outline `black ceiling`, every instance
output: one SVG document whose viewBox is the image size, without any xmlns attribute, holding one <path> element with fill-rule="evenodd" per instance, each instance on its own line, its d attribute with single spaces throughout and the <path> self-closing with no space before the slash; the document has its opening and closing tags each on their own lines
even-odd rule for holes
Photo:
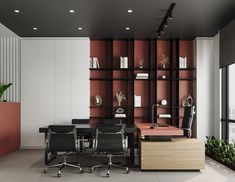
<svg viewBox="0 0 235 182">
<path fill-rule="evenodd" d="M 222 27 L 235 17 L 235 0 L 147 0 L 0 0 L 0 22 L 20 36 L 25 37 L 82 37 L 87 36 L 98 39 L 107 38 L 134 38 L 138 39 L 151 38 L 157 38 L 156 31 L 172 1 L 176 3 L 175 9 L 173 11 L 173 20 L 169 24 L 162 38 L 172 38 L 191 39 L 200 36 L 214 36 L 218 31 Z M 75 10 L 75 14 L 69 14 L 70 8 Z M 18 14 L 14 13 L 15 8 L 22 11 Z M 132 9 L 134 13 L 128 14 L 127 9 Z M 33 27 L 38 27 L 37 31 L 33 31 Z M 80 25 L 84 30 L 77 30 Z M 129 31 L 125 30 L 126 26 L 130 27 Z"/>
</svg>

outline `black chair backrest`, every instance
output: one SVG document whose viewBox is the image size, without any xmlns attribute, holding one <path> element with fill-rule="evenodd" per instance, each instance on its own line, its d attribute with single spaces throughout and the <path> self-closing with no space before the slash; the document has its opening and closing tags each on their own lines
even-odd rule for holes
<svg viewBox="0 0 235 182">
<path fill-rule="evenodd" d="M 122 124 L 120 119 L 113 118 L 111 119 L 105 119 L 104 121 L 104 125 L 118 125 Z"/>
<path fill-rule="evenodd" d="M 96 134 L 96 151 L 101 152 L 112 153 L 116 153 L 123 152 L 124 150 L 123 144 L 124 136 L 124 130 L 122 125 L 116 126 L 112 125 L 114 126 L 109 126 L 97 127 Z"/>
<path fill-rule="evenodd" d="M 72 119 L 72 124 L 89 124 L 89 119 Z"/>
<path fill-rule="evenodd" d="M 76 143 L 76 129 L 74 125 L 50 125 L 48 128 L 48 148 L 47 150 L 51 152 L 70 152 L 75 151 L 77 150 Z"/>
<path fill-rule="evenodd" d="M 187 106 L 185 107 L 184 108 L 184 115 L 182 124 L 182 128 L 187 129 L 191 129 L 192 123 L 193 122 L 194 110 L 195 106 Z"/>
</svg>

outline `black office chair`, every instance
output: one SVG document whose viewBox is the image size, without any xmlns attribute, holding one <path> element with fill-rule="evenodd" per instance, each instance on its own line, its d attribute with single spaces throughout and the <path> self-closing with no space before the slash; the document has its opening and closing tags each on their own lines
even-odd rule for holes
<svg viewBox="0 0 235 182">
<path fill-rule="evenodd" d="M 57 175 L 59 178 L 61 175 L 61 170 L 66 166 L 67 166 L 79 169 L 79 172 L 82 173 L 83 171 L 79 164 L 75 165 L 67 162 L 67 157 L 73 153 L 71 152 L 78 152 L 79 146 L 78 148 L 78 143 L 76 129 L 74 125 L 50 125 L 48 129 L 49 129 L 48 133 L 48 137 L 46 140 L 46 152 L 51 153 L 56 156 L 64 156 L 63 162 L 53 165 L 46 165 L 44 169 L 45 174 L 46 173 L 48 168 L 52 168 L 57 167 L 59 168 Z M 62 151 L 62 154 L 58 154 L 61 153 Z"/>
<path fill-rule="evenodd" d="M 109 161 L 108 164 L 104 165 L 99 165 L 93 166 L 91 167 L 91 171 L 92 173 L 95 168 L 106 167 L 107 167 L 107 177 L 109 177 L 111 167 L 115 167 L 125 169 L 127 174 L 129 171 L 128 167 L 114 164 L 112 162 L 112 158 L 115 157 L 120 157 L 127 156 L 127 138 L 124 137 L 124 129 L 122 125 L 108 125 L 110 126 L 105 126 L 97 127 L 95 140 L 93 143 L 93 145 L 95 156 L 103 156 L 108 157 Z"/>
<path fill-rule="evenodd" d="M 119 119 L 113 118 L 109 118 L 111 119 L 104 119 L 104 124 L 105 126 L 110 125 L 121 125 L 122 123 L 123 122 Z"/>
<path fill-rule="evenodd" d="M 185 106 L 184 109 L 184 115 L 182 125 L 181 127 L 184 131 L 184 136 L 188 137 L 186 138 L 191 138 L 192 132 L 192 125 L 193 119 L 195 112 L 195 106 Z"/>
<path fill-rule="evenodd" d="M 79 133 L 78 136 L 80 144 L 80 152 L 81 152 L 85 149 L 84 145 L 87 141 L 89 144 L 89 148 L 92 148 L 92 134 L 88 133 Z M 72 124 L 89 124 L 89 119 L 72 119 Z"/>
</svg>

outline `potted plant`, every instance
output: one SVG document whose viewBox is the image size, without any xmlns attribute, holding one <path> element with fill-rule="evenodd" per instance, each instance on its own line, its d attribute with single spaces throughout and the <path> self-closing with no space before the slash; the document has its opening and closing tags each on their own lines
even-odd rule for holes
<svg viewBox="0 0 235 182">
<path fill-rule="evenodd" d="M 2 97 L 4 93 L 12 84 L 13 83 L 8 83 L 10 84 L 4 85 L 0 84 L 0 102 L 6 102 L 6 100 L 2 100 Z"/>
</svg>

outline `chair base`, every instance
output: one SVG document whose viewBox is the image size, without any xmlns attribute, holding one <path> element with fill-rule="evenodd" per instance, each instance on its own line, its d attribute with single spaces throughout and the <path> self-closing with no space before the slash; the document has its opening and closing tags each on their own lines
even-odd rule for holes
<svg viewBox="0 0 235 182">
<path fill-rule="evenodd" d="M 65 155 L 64 160 L 62 163 L 51 165 L 46 165 L 44 168 L 44 173 L 47 173 L 48 168 L 59 168 L 57 174 L 58 177 L 61 177 L 62 173 L 61 172 L 62 169 L 67 166 L 68 167 L 76 168 L 79 169 L 79 173 L 82 173 L 83 171 L 83 170 L 80 165 L 81 164 L 75 165 L 67 162 L 67 155 L 66 157 Z"/>
<path fill-rule="evenodd" d="M 129 168 L 125 166 L 117 165 L 112 163 L 112 159 L 113 155 L 108 155 L 109 160 L 108 164 L 104 165 L 99 165 L 93 166 L 91 167 L 91 171 L 89 172 L 93 173 L 94 169 L 99 168 L 107 168 L 107 171 L 106 176 L 109 177 L 110 175 L 110 169 L 113 167 L 123 169 L 125 170 L 128 175 L 129 171 Z"/>
</svg>

